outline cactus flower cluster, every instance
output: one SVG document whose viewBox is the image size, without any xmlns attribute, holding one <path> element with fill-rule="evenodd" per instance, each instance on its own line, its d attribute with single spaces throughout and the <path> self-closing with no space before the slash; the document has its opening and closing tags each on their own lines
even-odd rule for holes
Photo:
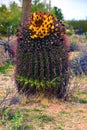
<svg viewBox="0 0 87 130">
<path fill-rule="evenodd" d="M 38 12 L 40 13 L 33 13 L 31 17 L 31 22 L 29 26 L 29 28 L 32 32 L 31 37 L 32 39 L 39 38 L 44 38 L 45 36 L 49 36 L 51 31 L 55 30 L 54 29 L 53 21 L 54 17 L 50 14 L 47 15 L 46 13 L 42 13 Z"/>
</svg>

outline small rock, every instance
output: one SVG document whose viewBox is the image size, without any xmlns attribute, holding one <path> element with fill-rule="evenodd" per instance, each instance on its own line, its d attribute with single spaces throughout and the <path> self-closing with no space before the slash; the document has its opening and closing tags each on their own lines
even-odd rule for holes
<svg viewBox="0 0 87 130">
<path fill-rule="evenodd" d="M 18 97 L 12 97 L 11 102 L 10 100 L 10 105 L 12 105 L 20 103 L 20 101 Z"/>
<path fill-rule="evenodd" d="M 49 100 L 47 98 L 43 98 L 41 102 L 42 105 L 45 106 L 49 106 Z"/>
</svg>

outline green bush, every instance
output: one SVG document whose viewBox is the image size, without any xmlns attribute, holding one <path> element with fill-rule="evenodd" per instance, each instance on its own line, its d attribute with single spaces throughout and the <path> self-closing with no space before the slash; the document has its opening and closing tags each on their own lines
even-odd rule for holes
<svg viewBox="0 0 87 130">
<path fill-rule="evenodd" d="M 15 78 L 16 76 L 16 82 L 18 90 L 20 93 L 24 93 L 28 96 L 31 94 L 35 94 L 36 92 L 40 92 L 45 94 L 48 95 L 55 95 L 59 97 L 63 97 L 65 92 L 66 92 L 66 86 L 68 82 L 68 73 L 67 75 L 68 67 L 68 53 L 67 44 L 65 38 L 65 28 L 61 21 L 55 17 L 54 17 L 50 14 L 46 13 L 36 12 L 31 15 L 26 22 L 22 23 L 19 28 L 17 33 L 18 39 L 17 51 L 17 55 L 16 59 L 17 59 L 16 69 L 16 73 Z"/>
<path fill-rule="evenodd" d="M 87 38 L 87 32 L 84 33 L 86 40 Z"/>
<path fill-rule="evenodd" d="M 0 73 L 5 74 L 9 73 L 8 72 L 7 70 L 10 68 L 11 68 L 15 67 L 9 62 L 5 62 L 7 63 L 3 66 L 0 66 Z"/>
<path fill-rule="evenodd" d="M 21 112 L 18 108 L 18 110 L 13 110 L 10 108 L 8 108 L 4 111 L 3 116 L 3 120 L 1 120 L 1 124 L 3 124 L 5 130 L 9 130 L 7 129 L 14 130 L 22 130 L 23 128 L 23 123 L 25 120 L 24 114 L 23 116 Z"/>
<path fill-rule="evenodd" d="M 71 36 L 73 33 L 73 31 L 71 30 L 66 30 L 66 34 Z"/>
</svg>

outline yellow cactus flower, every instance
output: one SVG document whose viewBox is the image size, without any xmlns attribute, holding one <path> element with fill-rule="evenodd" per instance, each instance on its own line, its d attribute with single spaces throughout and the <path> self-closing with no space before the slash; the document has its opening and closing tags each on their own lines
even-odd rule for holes
<svg viewBox="0 0 87 130">
<path fill-rule="evenodd" d="M 39 13 L 41 12 L 37 13 L 33 13 L 31 18 L 32 20 L 32 21 L 29 26 L 29 30 L 30 29 L 32 33 L 31 37 L 32 39 L 37 38 L 44 38 L 45 36 L 49 36 L 50 35 L 50 31 L 51 29 L 53 33 L 54 27 L 54 25 L 52 25 L 54 17 L 52 15 L 44 13 Z"/>
<path fill-rule="evenodd" d="M 31 35 L 31 38 L 34 39 L 34 35 Z"/>
<path fill-rule="evenodd" d="M 54 26 L 52 26 L 51 29 L 54 29 Z"/>
<path fill-rule="evenodd" d="M 56 27 L 58 27 L 58 24 L 56 24 Z"/>
</svg>

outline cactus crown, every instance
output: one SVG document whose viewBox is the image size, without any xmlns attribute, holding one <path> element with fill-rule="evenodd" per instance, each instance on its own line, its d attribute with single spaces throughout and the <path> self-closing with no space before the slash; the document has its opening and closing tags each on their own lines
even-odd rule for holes
<svg viewBox="0 0 87 130">
<path fill-rule="evenodd" d="M 45 42 L 48 37 L 49 41 L 47 40 L 48 43 L 53 44 L 54 44 L 57 39 L 57 42 L 55 43 L 59 43 L 59 42 L 64 40 L 63 37 L 65 33 L 65 28 L 62 22 L 58 19 L 52 15 L 48 13 L 37 12 L 35 13 L 34 13 L 30 16 L 28 20 L 26 20 L 26 24 L 25 22 L 23 26 L 24 26 L 24 27 L 22 31 L 24 32 L 21 33 L 21 37 L 25 40 L 25 44 L 27 40 L 29 44 L 30 42 L 31 44 L 35 42 L 37 39 L 37 44 L 39 40 L 40 40 L 40 44 L 43 40 L 43 38 Z M 27 37 L 24 39 L 26 33 Z M 20 35 L 17 36 L 20 37 Z M 42 39 L 42 41 L 41 41 L 40 39 Z M 53 38 L 54 37 L 56 38 Z"/>
<path fill-rule="evenodd" d="M 44 38 L 46 36 L 50 35 L 50 31 L 53 31 L 54 29 L 53 21 L 54 17 L 50 14 L 43 13 L 37 12 L 39 13 L 33 13 L 31 17 L 31 22 L 29 28 L 32 32 L 31 37 L 32 39 L 39 38 Z"/>
</svg>

